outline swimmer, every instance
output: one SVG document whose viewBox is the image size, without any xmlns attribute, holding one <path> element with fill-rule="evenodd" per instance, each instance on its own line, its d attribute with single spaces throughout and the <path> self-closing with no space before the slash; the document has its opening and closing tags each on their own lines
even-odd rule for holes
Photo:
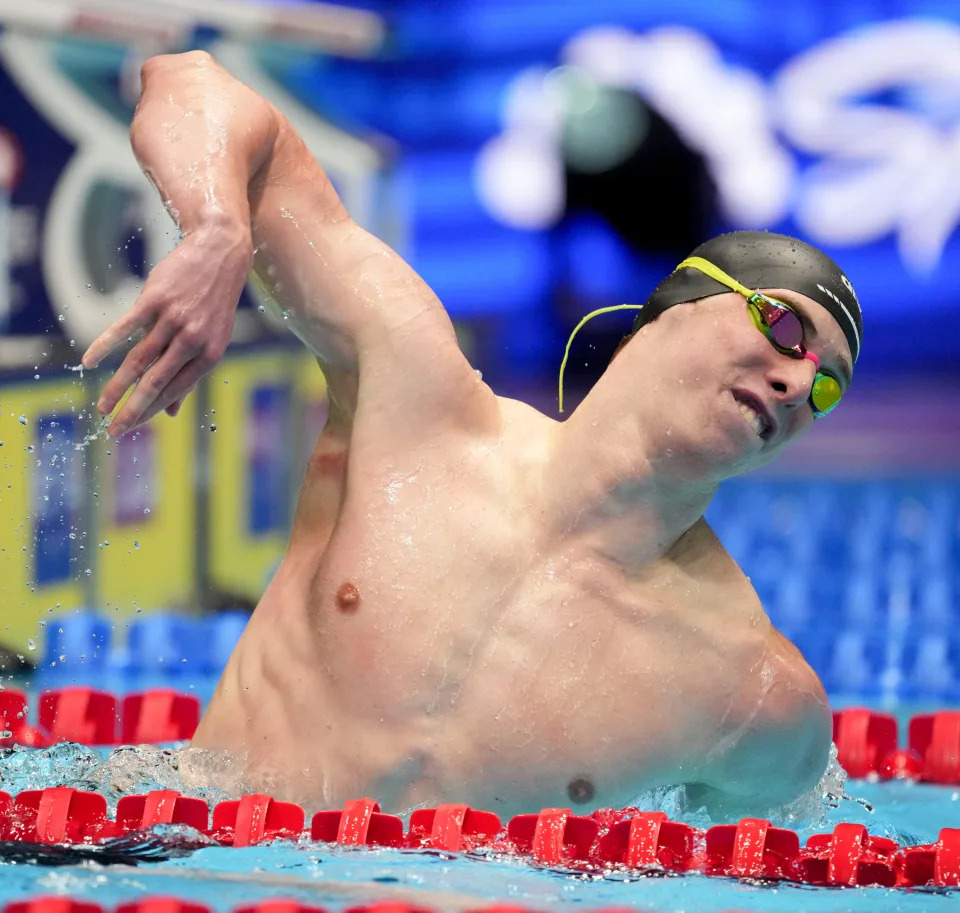
<svg viewBox="0 0 960 913">
<path fill-rule="evenodd" d="M 861 314 L 852 287 L 832 260 L 802 242 L 776 234 L 741 232 L 709 240 L 656 288 L 601 378 L 565 422 L 492 392 L 460 353 L 449 316 L 431 290 L 397 254 L 350 220 L 329 180 L 284 116 L 201 51 L 148 60 L 131 135 L 134 153 L 179 222 L 184 239 L 152 271 L 135 306 L 91 345 L 82 362 L 91 368 L 137 331 L 145 331 L 103 390 L 98 408 L 110 415 L 132 383 L 137 385 L 111 423 L 118 436 L 164 410 L 171 414 L 227 348 L 238 298 L 250 272 L 288 314 L 287 324 L 315 356 L 329 383 L 330 415 L 306 471 L 287 550 L 228 663 L 193 743 L 243 756 L 248 785 L 317 810 L 366 794 L 392 812 L 454 800 L 507 815 L 547 807 L 622 807 L 648 788 L 685 783 L 689 799 L 719 819 L 778 806 L 811 789 L 827 768 L 832 726 L 823 687 L 795 647 L 771 625 L 750 583 L 702 518 L 720 482 L 768 463 L 846 392 L 860 347 Z"/>
</svg>

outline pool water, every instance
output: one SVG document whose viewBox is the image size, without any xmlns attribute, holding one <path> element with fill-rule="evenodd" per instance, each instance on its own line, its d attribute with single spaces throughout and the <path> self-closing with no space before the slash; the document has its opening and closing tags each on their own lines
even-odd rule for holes
<svg viewBox="0 0 960 913">
<path fill-rule="evenodd" d="M 540 867 L 522 859 L 489 853 L 453 854 L 434 851 L 344 847 L 307 841 L 282 841 L 241 849 L 207 845 L 181 857 L 130 865 L 102 865 L 88 861 L 52 866 L 0 860 L 0 903 L 41 895 L 64 895 L 109 906 L 151 895 L 178 896 L 225 912 L 257 900 L 284 898 L 335 910 L 388 898 L 435 910 L 468 910 L 501 901 L 534 909 L 634 907 L 652 911 L 690 910 L 893 911 L 957 910 L 960 892 L 926 889 L 822 888 L 789 884 L 754 884 L 700 875 L 583 874 Z M 98 791 L 107 797 L 111 811 L 122 794 L 178 786 L 161 749 L 139 749 L 110 757 L 110 751 L 63 743 L 45 752 L 32 749 L 8 750 L 0 763 L 0 788 L 10 793 L 60 784 Z M 960 827 L 960 789 L 923 784 L 847 781 L 845 798 L 834 808 L 818 803 L 807 820 L 790 822 L 803 842 L 810 833 L 828 831 L 841 821 L 863 822 L 872 834 L 892 837 L 904 845 L 934 842 L 941 827 Z M 647 798 L 643 808 L 662 808 L 676 818 L 678 794 L 665 791 Z M 177 683 L 207 697 L 215 679 L 204 677 Z M 184 791 L 203 796 L 211 805 L 228 796 L 217 788 Z M 174 845 L 184 836 L 182 828 L 160 828 L 158 836 Z M 127 692 L 144 688 L 143 676 L 129 679 Z M 913 708 L 902 707 L 902 730 Z"/>
<path fill-rule="evenodd" d="M 960 484 L 956 481 L 812 482 L 808 480 L 765 480 L 725 485 L 707 516 L 728 549 L 750 575 L 774 623 L 798 644 L 827 686 L 834 709 L 857 703 L 897 714 L 903 745 L 910 716 L 960 705 L 960 638 L 954 594 L 960 591 Z M 85 899 L 106 906 L 157 894 L 187 898 L 223 912 L 258 900 L 284 898 L 338 910 L 364 902 L 393 899 L 434 910 L 467 910 L 502 901 L 532 910 L 625 907 L 656 911 L 932 911 L 960 909 L 960 889 L 821 888 L 791 884 L 754 884 L 700 875 L 581 874 L 542 868 L 516 857 L 348 847 L 305 842 L 282 842 L 241 849 L 207 846 L 181 857 L 131 866 L 77 862 L 53 867 L 0 860 L 0 904 L 43 894 Z M 199 623 L 143 617 L 119 645 L 109 645 L 111 622 L 87 613 L 62 626 L 48 625 L 43 671 L 30 685 L 31 693 L 81 682 L 119 695 L 152 687 L 173 687 L 207 699 L 244 619 L 229 617 L 208 630 Z M 960 828 L 960 788 L 898 782 L 849 781 L 835 808 L 818 800 L 802 818 L 776 823 L 798 830 L 801 840 L 845 821 L 863 823 L 872 834 L 915 845 L 935 841 L 942 827 Z M 120 793 L 172 786 L 168 767 L 146 752 L 122 777 L 104 776 L 103 753 L 63 744 L 46 756 L 26 750 L 0 758 L 0 790 L 11 792 L 62 784 L 101 791 L 113 806 Z M 639 800 L 640 808 L 676 812 L 677 793 L 665 792 Z M 213 787 L 202 794 L 212 803 L 226 797 Z M 176 832 L 159 836 L 175 843 Z"/>
</svg>

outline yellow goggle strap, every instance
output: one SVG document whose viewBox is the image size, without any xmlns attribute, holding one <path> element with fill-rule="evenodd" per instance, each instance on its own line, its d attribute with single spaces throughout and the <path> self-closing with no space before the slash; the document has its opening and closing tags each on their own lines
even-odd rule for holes
<svg viewBox="0 0 960 913">
<path fill-rule="evenodd" d="M 755 292 L 746 287 L 704 258 L 693 256 L 685 259 L 677 267 L 675 271 L 686 268 L 692 268 L 696 269 L 718 282 L 739 293 L 749 300 L 754 296 Z M 572 342 L 580 328 L 589 320 L 598 315 L 624 309 L 642 309 L 644 305 L 622 304 L 621 305 L 606 307 L 595 310 L 584 317 L 574 329 L 568 340 L 560 369 L 559 382 L 559 412 L 563 413 L 563 378 Z"/>
<path fill-rule="evenodd" d="M 644 305 L 628 304 L 620 304 L 622 305 L 610 306 L 598 309 L 591 312 L 581 319 L 572 332 L 568 340 L 560 369 L 559 378 L 559 412 L 563 413 L 563 378 L 568 359 L 570 348 L 573 340 L 577 333 L 586 322 L 598 315 L 624 309 L 642 309 Z"/>
<path fill-rule="evenodd" d="M 743 285 L 716 266 L 703 258 L 694 256 L 684 260 L 678 265 L 677 270 L 685 268 L 694 268 L 718 282 L 739 293 L 748 299 L 752 298 L 756 292 Z"/>
</svg>

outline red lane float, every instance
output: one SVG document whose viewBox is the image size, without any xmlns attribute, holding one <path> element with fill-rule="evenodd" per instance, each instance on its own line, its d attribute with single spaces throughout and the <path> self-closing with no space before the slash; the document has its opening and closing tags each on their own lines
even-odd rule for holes
<svg viewBox="0 0 960 913">
<path fill-rule="evenodd" d="M 313 818 L 309 835 L 312 839 L 349 846 L 430 847 L 460 852 L 485 848 L 528 855 L 538 864 L 576 868 L 621 865 L 634 870 L 660 869 L 745 879 L 788 880 L 814 885 L 908 887 L 960 887 L 960 829 L 943 828 L 935 844 L 903 848 L 888 838 L 871 836 L 861 824 L 840 824 L 832 834 L 813 835 L 801 849 L 796 832 L 777 828 L 764 819 L 745 818 L 735 825 L 718 825 L 704 831 L 668 819 L 664 812 L 601 809 L 584 818 L 562 808 L 545 809 L 538 814 L 514 816 L 503 828 L 496 815 L 461 805 L 447 805 L 415 812 L 406 836 L 400 818 L 380 812 L 378 803 L 368 798 L 348 801 L 342 810 L 318 812 Z M 215 805 L 211 825 L 208 804 L 168 789 L 124 798 L 118 803 L 116 820 L 109 820 L 104 797 L 62 786 L 10 795 L 0 792 L 0 839 L 39 843 L 91 843 L 159 824 L 187 824 L 228 846 L 243 847 L 274 839 L 303 839 L 306 815 L 300 806 L 258 793 Z M 279 909 L 271 913 L 297 913 Z"/>
<path fill-rule="evenodd" d="M 104 913 L 103 908 L 96 904 L 79 901 L 64 897 L 41 897 L 29 900 L 10 903 L 3 907 L 3 913 Z"/>
<path fill-rule="evenodd" d="M 85 687 L 73 687 L 43 693 L 40 698 L 38 709 L 39 726 L 48 733 L 53 741 L 70 741 L 93 746 L 116 744 L 117 714 L 117 700 L 112 694 Z"/>
<path fill-rule="evenodd" d="M 805 856 L 800 861 L 802 879 L 809 884 L 858 886 L 873 885 L 892 887 L 897 883 L 898 875 L 895 854 L 901 849 L 896 842 L 886 838 L 870 836 L 863 824 L 845 823 L 837 826 L 832 834 L 813 835 L 807 842 Z"/>
<path fill-rule="evenodd" d="M 381 813 L 379 804 L 368 798 L 348 801 L 342 810 L 316 812 L 311 823 L 311 838 L 316 841 L 336 843 L 347 846 L 374 845 L 400 847 L 404 842 L 403 823 L 399 817 Z"/>
<path fill-rule="evenodd" d="M 661 867 L 669 870 L 681 872 L 689 871 L 697 866 L 701 860 L 695 854 L 695 848 L 703 837 L 703 831 L 678 822 L 671 822 L 665 812 L 638 812 L 631 817 L 615 823 L 599 841 L 597 854 L 601 862 L 624 865 L 631 868 Z"/>
<path fill-rule="evenodd" d="M 765 819 L 745 818 L 736 825 L 721 825 L 712 827 L 706 831 L 706 873 L 710 875 L 723 875 L 741 878 L 799 880 L 798 859 L 800 851 L 799 838 L 795 832 L 773 827 Z"/>
<path fill-rule="evenodd" d="M 301 807 L 293 803 L 277 801 L 265 794 L 244 795 L 240 800 L 232 800 L 219 803 L 213 810 L 212 837 L 222 844 L 240 848 L 275 839 L 298 839 L 304 830 L 305 812 Z"/>
<path fill-rule="evenodd" d="M 209 809 L 207 803 L 201 799 L 185 797 L 175 790 L 156 790 L 146 794 L 125 796 L 118 801 L 116 817 L 118 824 L 124 833 L 164 824 L 175 824 L 186 825 L 204 833 L 209 831 Z"/>
<path fill-rule="evenodd" d="M 945 828 L 940 831 L 937 843 L 925 846 L 904 848 L 901 872 L 903 884 L 911 885 L 960 886 L 960 829 Z"/>
<path fill-rule="evenodd" d="M 929 782 L 952 785 L 960 782 L 960 711 L 941 711 L 935 714 L 915 716 L 910 722 L 908 736 L 910 749 L 918 753 L 923 759 L 921 779 Z"/>
<path fill-rule="evenodd" d="M 257 904 L 236 908 L 232 913 L 326 913 L 325 908 L 300 904 L 296 901 L 278 900 L 268 900 Z"/>
<path fill-rule="evenodd" d="M 520 853 L 529 853 L 538 862 L 549 865 L 578 861 L 583 862 L 588 861 L 591 848 L 598 835 L 599 825 L 595 819 L 573 815 L 569 808 L 547 808 L 536 814 L 520 815 L 512 818 L 507 825 L 507 837 Z"/>
<path fill-rule="evenodd" d="M 502 826 L 499 818 L 495 813 L 473 810 L 466 805 L 446 804 L 438 807 L 418 810 L 411 814 L 407 842 L 409 846 L 456 851 L 464 851 L 493 840 L 500 831 Z"/>
<path fill-rule="evenodd" d="M 0 690 L 0 731 L 10 732 L 9 736 L 0 739 L 0 746 L 16 744 L 28 747 L 46 747 L 58 741 L 71 741 L 93 746 L 108 746 L 120 744 L 153 744 L 189 740 L 197 729 L 201 706 L 196 696 L 167 689 L 156 689 L 129 695 L 120 700 L 110 693 L 84 687 L 73 687 L 42 692 L 38 705 L 38 726 L 31 725 L 28 719 L 28 699 L 25 693 L 16 689 Z"/>
<path fill-rule="evenodd" d="M 115 913 L 211 913 L 210 909 L 204 905 L 172 897 L 160 896 L 118 905 L 115 909 Z"/>
<path fill-rule="evenodd" d="M 17 689 L 7 688 L 0 691 L 0 732 L 9 732 L 10 736 L 0 737 L 0 747 L 8 746 L 16 744 L 28 747 L 45 747 L 50 742 L 47 737 L 28 723 L 28 702 L 27 695 Z"/>
<path fill-rule="evenodd" d="M 877 713 L 865 708 L 850 708 L 833 714 L 833 740 L 838 749 L 838 761 L 851 777 L 862 778 L 878 771 L 884 758 L 896 750 L 898 745 L 897 720 L 889 714 Z"/>
<path fill-rule="evenodd" d="M 195 696 L 179 693 L 170 689 L 155 689 L 147 692 L 127 695 L 122 701 L 120 741 L 125 744 L 153 744 L 188 740 L 192 738 L 199 723 L 200 713 L 200 702 Z"/>
<path fill-rule="evenodd" d="M 6 829 L 10 839 L 35 843 L 92 843 L 120 833 L 116 823 L 108 819 L 106 801 L 103 796 L 66 787 L 54 787 L 45 789 L 20 792 L 9 806 Z"/>
</svg>

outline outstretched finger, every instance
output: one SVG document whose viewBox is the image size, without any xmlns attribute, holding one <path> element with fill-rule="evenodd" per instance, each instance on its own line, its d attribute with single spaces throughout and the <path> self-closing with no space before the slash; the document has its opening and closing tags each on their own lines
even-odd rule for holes
<svg viewBox="0 0 960 913">
<path fill-rule="evenodd" d="M 141 340 L 129 352 L 119 368 L 103 389 L 96 407 L 102 414 L 107 415 L 113 411 L 129 387 L 145 374 L 150 367 L 163 353 L 175 333 L 173 328 L 158 324 Z"/>
<path fill-rule="evenodd" d="M 175 344 L 168 347 L 163 353 L 149 368 L 136 385 L 109 427 L 108 434 L 120 436 L 140 422 L 143 415 L 154 405 L 173 379 L 177 377 L 184 364 L 191 360 L 193 353 L 184 346 Z"/>
<path fill-rule="evenodd" d="M 83 367 L 89 369 L 96 367 L 111 351 L 139 330 L 148 327 L 153 318 L 147 315 L 144 310 L 134 307 L 108 327 L 86 350 L 81 360 Z"/>
<path fill-rule="evenodd" d="M 205 365 L 201 359 L 197 358 L 185 365 L 149 409 L 145 410 L 136 425 L 144 424 L 161 411 L 166 411 L 170 416 L 175 416 L 179 410 L 185 398 L 196 385 L 209 368 Z"/>
</svg>

